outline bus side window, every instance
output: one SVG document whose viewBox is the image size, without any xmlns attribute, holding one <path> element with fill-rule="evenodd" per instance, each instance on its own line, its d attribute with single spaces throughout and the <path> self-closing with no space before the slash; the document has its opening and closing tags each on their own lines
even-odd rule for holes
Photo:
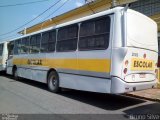
<svg viewBox="0 0 160 120">
<path fill-rule="evenodd" d="M 8 44 L 8 56 L 13 55 L 14 49 L 14 42 L 13 41 L 9 43 Z"/>
<path fill-rule="evenodd" d="M 0 44 L 0 56 L 2 56 L 3 50 L 3 44 Z"/>
<path fill-rule="evenodd" d="M 40 44 L 41 34 L 39 34 L 31 36 L 30 43 L 30 53 L 39 53 L 40 51 Z"/>
<path fill-rule="evenodd" d="M 108 16 L 104 16 L 106 17 L 102 17 L 91 20 L 86 21 L 81 23 L 80 30 L 79 44 L 78 47 L 79 45 L 79 50 L 96 50 L 107 49 L 109 45 L 109 41 L 110 27 L 110 17 Z"/>
<path fill-rule="evenodd" d="M 49 32 L 48 31 L 43 33 L 42 34 L 41 47 L 41 52 L 48 52 L 48 46 L 49 36 Z"/>
<path fill-rule="evenodd" d="M 29 37 L 25 37 L 27 38 L 22 38 L 21 51 L 22 54 L 28 53 L 29 51 Z"/>
<path fill-rule="evenodd" d="M 50 31 L 49 34 L 48 48 L 48 51 L 51 52 L 55 51 L 55 47 L 56 39 L 56 30 L 52 30 L 54 31 Z"/>
<path fill-rule="evenodd" d="M 77 48 L 78 32 L 78 24 L 73 24 L 75 25 L 72 25 L 62 28 L 61 27 L 58 31 L 57 46 L 56 49 L 59 53 L 60 52 L 75 51 Z"/>
<path fill-rule="evenodd" d="M 51 52 L 55 51 L 55 47 L 56 37 L 56 30 L 51 30 L 53 31 L 49 31 L 42 33 L 41 49 L 41 52 Z"/>
<path fill-rule="evenodd" d="M 19 39 L 15 41 L 14 52 L 15 55 L 20 54 L 21 44 L 21 39 Z"/>
</svg>

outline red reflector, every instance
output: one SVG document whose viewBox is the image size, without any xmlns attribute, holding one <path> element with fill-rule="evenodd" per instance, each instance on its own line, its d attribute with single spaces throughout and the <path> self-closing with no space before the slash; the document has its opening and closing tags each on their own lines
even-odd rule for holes
<svg viewBox="0 0 160 120">
<path fill-rule="evenodd" d="M 125 62 L 125 66 L 127 67 L 129 62 L 128 61 L 127 59 Z"/>
<path fill-rule="evenodd" d="M 124 69 L 124 74 L 128 73 L 127 72 L 127 68 Z"/>
<path fill-rule="evenodd" d="M 144 54 L 143 56 L 144 60 L 146 58 L 146 54 Z"/>
</svg>

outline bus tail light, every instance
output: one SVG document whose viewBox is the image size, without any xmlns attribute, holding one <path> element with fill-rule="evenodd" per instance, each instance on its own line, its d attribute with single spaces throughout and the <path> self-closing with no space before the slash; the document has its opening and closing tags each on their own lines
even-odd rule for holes
<svg viewBox="0 0 160 120">
<path fill-rule="evenodd" d="M 144 60 L 146 58 L 146 54 L 144 54 L 143 56 Z"/>
<path fill-rule="evenodd" d="M 123 72 L 125 73 L 123 74 L 126 74 L 128 70 L 126 67 Z"/>
<path fill-rule="evenodd" d="M 125 62 L 125 66 L 127 67 L 129 63 L 129 61 L 127 59 Z"/>
</svg>

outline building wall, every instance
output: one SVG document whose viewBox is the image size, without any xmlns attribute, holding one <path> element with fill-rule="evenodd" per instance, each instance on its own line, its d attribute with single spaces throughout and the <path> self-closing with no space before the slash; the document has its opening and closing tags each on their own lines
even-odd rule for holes
<svg viewBox="0 0 160 120">
<path fill-rule="evenodd" d="M 151 15 L 159 14 L 160 12 L 160 0 L 138 0 L 140 1 L 133 2 L 130 7 L 132 8 L 130 9 L 133 9 L 142 13 L 148 16 L 153 16 Z"/>
<path fill-rule="evenodd" d="M 130 8 L 140 12 L 150 17 L 155 21 L 157 22 L 158 28 L 159 33 L 160 31 L 160 0 L 138 0 L 138 1 L 131 3 L 131 4 Z"/>
</svg>

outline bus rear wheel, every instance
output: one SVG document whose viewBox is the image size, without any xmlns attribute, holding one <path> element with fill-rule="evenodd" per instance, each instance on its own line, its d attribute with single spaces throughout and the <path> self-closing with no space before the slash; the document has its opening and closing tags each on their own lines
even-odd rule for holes
<svg viewBox="0 0 160 120">
<path fill-rule="evenodd" d="M 55 71 L 51 71 L 48 76 L 47 81 L 47 83 L 49 91 L 56 93 L 59 92 L 60 88 L 59 87 L 59 79 L 58 75 Z"/>
</svg>

